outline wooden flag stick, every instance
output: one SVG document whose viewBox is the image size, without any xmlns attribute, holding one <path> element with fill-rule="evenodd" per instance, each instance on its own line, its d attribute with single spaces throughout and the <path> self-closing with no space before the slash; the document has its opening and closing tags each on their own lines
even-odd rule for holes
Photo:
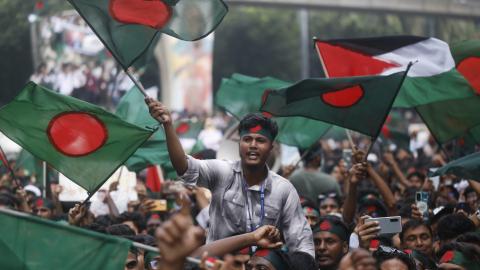
<svg viewBox="0 0 480 270">
<path fill-rule="evenodd" d="M 126 70 L 125 71 L 128 76 L 137 87 L 144 96 L 145 98 L 148 97 L 148 96 L 143 86 L 140 81 L 136 78 L 135 77 L 130 68 Z"/>
<path fill-rule="evenodd" d="M 22 187 L 22 186 L 19 180 L 16 178 L 13 170 L 9 163 L 5 153 L 4 152 L 2 147 L 0 145 L 0 150 L 1 160 L 2 162 L 9 172 L 11 176 L 13 182 L 14 181 L 16 183 L 17 187 Z"/>
</svg>

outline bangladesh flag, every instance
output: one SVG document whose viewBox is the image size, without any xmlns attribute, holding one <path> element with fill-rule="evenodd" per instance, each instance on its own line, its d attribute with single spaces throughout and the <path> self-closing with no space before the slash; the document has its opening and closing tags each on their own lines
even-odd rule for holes
<svg viewBox="0 0 480 270">
<path fill-rule="evenodd" d="M 123 269 L 131 242 L 126 239 L 111 236 L 71 226 L 8 210 L 0 210 L 0 222 L 2 229 L 0 236 L 0 269 L 17 269 L 40 270 L 49 269 L 53 270 L 68 269 L 73 270 L 96 269 L 114 270 Z"/>
<path fill-rule="evenodd" d="M 278 117 L 291 116 L 301 116 L 317 120 L 356 131 L 374 138 L 378 137 L 379 133 L 405 77 L 406 72 L 399 72 L 386 76 L 369 76 L 345 78 L 323 79 L 307 79 L 277 91 L 265 91 L 261 111 L 266 112 Z"/>
<path fill-rule="evenodd" d="M 30 81 L 17 97 L 11 102 L 0 109 L 0 129 L 5 135 L 38 158 L 46 161 L 54 168 L 85 189 L 92 195 L 117 168 L 125 162 L 131 154 L 151 136 L 152 131 L 126 122 L 99 107 L 74 98 L 58 94 Z"/>
<path fill-rule="evenodd" d="M 467 179 L 475 180 L 480 182 L 480 152 L 475 153 L 452 161 L 437 170 L 430 175 L 431 177 L 436 176 L 448 174 L 453 174 L 460 178 Z"/>
<path fill-rule="evenodd" d="M 182 40 L 191 41 L 198 40 L 210 34 L 220 23 L 228 11 L 226 4 L 221 0 L 68 0 L 84 19 L 124 69 L 126 69 L 148 50 L 160 32 Z"/>
<path fill-rule="evenodd" d="M 152 165 L 160 165 L 171 162 L 170 161 L 167 148 L 165 135 L 163 129 L 160 128 L 154 132 L 150 138 L 141 145 L 125 163 L 125 164 L 130 171 L 138 172 Z M 117 106 L 116 115 L 128 122 L 143 127 L 153 127 L 159 125 L 157 121 L 151 117 L 147 106 L 144 106 L 144 97 L 139 90 L 133 87 L 122 98 Z"/>
<path fill-rule="evenodd" d="M 219 89 L 216 94 L 215 99 L 216 105 L 229 112 L 240 119 L 249 113 L 260 112 L 260 108 L 262 103 L 262 95 L 265 90 L 270 89 L 277 89 L 287 87 L 290 83 L 274 78 L 270 77 L 259 78 L 247 76 L 239 74 L 233 74 L 231 78 L 224 78 Z M 331 125 L 302 117 L 282 117 L 280 118 L 274 117 L 279 127 L 279 133 L 277 137 L 278 141 L 284 144 L 296 146 L 302 148 L 307 148 L 315 142 L 323 135 L 327 132 Z"/>
<path fill-rule="evenodd" d="M 457 69 L 465 78 L 475 90 L 476 94 L 480 94 L 480 40 L 469 40 L 452 45 L 452 53 Z"/>
<path fill-rule="evenodd" d="M 392 143 L 398 147 L 404 149 L 409 149 L 410 139 L 406 125 L 404 125 L 405 121 L 403 120 L 401 115 L 397 112 L 392 110 L 382 127 L 380 136 L 382 141 Z"/>
<path fill-rule="evenodd" d="M 471 97 L 471 87 L 455 67 L 455 62 L 448 44 L 438 39 L 426 37 L 412 36 L 387 36 L 383 37 L 361 38 L 352 39 L 315 40 L 315 45 L 327 77 L 342 77 L 376 75 L 386 75 L 405 70 L 409 62 L 414 63 L 395 101 L 394 107 L 410 108 L 429 103 L 457 98 L 464 98 Z"/>
<path fill-rule="evenodd" d="M 202 131 L 204 126 L 204 122 L 197 119 L 183 119 L 175 122 L 175 130 L 177 134 L 180 138 L 191 139 L 197 139 L 200 132 Z"/>
</svg>

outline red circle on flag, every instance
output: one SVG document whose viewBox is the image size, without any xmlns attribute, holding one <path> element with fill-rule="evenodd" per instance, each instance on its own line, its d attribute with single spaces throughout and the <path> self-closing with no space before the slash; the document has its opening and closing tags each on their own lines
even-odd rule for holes
<svg viewBox="0 0 480 270">
<path fill-rule="evenodd" d="M 361 86 L 358 85 L 350 87 L 322 94 L 321 97 L 323 101 L 327 104 L 332 106 L 341 108 L 350 107 L 354 105 L 362 99 L 364 95 L 364 91 Z"/>
<path fill-rule="evenodd" d="M 480 57 L 469 57 L 464 59 L 458 64 L 457 69 L 465 78 L 475 90 L 477 94 L 480 94 L 480 76 L 478 76 L 478 75 L 480 71 Z"/>
<path fill-rule="evenodd" d="M 190 125 L 188 123 L 182 122 L 184 123 L 181 123 L 177 126 L 176 131 L 177 134 L 184 134 L 188 132 L 190 128 Z"/>
<path fill-rule="evenodd" d="M 108 132 L 104 123 L 94 115 L 84 112 L 65 112 L 57 115 L 50 121 L 47 130 L 47 134 L 50 141 L 55 148 L 64 155 L 76 157 L 88 155 L 103 146 L 108 137 Z"/>
<path fill-rule="evenodd" d="M 172 15 L 172 8 L 161 0 L 110 0 L 109 8 L 110 15 L 119 22 L 127 24 L 141 24 L 155 29 L 159 29 L 165 26 L 169 21 Z"/>
</svg>

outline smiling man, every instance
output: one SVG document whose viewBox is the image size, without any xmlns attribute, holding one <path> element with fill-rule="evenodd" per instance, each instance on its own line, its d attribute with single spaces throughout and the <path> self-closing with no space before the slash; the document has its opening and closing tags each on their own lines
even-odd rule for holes
<svg viewBox="0 0 480 270">
<path fill-rule="evenodd" d="M 209 211 L 210 219 L 210 226 L 208 231 L 207 242 L 213 241 L 231 236 L 253 231 L 261 225 L 272 225 L 277 227 L 283 235 L 290 252 L 303 252 L 311 256 L 313 261 L 314 251 L 312 233 L 301 208 L 298 194 L 291 183 L 268 168 L 266 162 L 273 148 L 273 143 L 278 131 L 278 127 L 274 121 L 259 114 L 249 114 L 242 119 L 239 125 L 240 140 L 239 145 L 240 161 L 214 160 L 198 160 L 190 156 L 186 156 L 173 127 L 169 110 L 159 102 L 152 99 L 146 99 L 151 115 L 164 126 L 170 159 L 177 173 L 186 184 L 202 186 L 212 190 L 212 199 Z"/>
<path fill-rule="evenodd" d="M 406 223 L 402 226 L 402 231 L 399 236 L 402 244 L 402 248 L 407 249 L 417 250 L 422 252 L 431 258 L 435 257 L 434 256 L 433 243 L 433 236 L 431 228 L 425 223 L 421 220 L 412 219 Z"/>
</svg>

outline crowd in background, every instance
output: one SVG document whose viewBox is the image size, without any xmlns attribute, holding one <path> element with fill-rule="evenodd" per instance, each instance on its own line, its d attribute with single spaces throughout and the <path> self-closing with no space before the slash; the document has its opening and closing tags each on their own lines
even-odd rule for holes
<svg viewBox="0 0 480 270">
<path fill-rule="evenodd" d="M 14 178 L 4 167 L 0 168 L 0 206 L 99 232 L 123 237 L 149 246 L 158 247 L 160 255 L 131 247 L 124 269 L 285 269 L 480 269 L 480 216 L 479 211 L 480 179 L 460 179 L 452 175 L 430 178 L 428 174 L 431 168 L 441 167 L 458 154 L 458 145 L 440 148 L 424 127 L 417 125 L 419 118 L 409 110 L 400 112 L 402 119 L 407 119 L 407 144 L 402 144 L 393 138 L 379 138 L 366 159 L 365 152 L 371 141 L 354 134 L 352 143 L 345 136 L 324 138 L 308 149 L 299 149 L 277 145 L 269 166 L 292 183 L 301 199 L 302 210 L 313 232 L 312 236 L 315 248 L 315 261 L 310 261 L 301 254 L 289 253 L 285 246 L 283 233 L 273 226 L 265 225 L 251 232 L 205 244 L 209 226 L 209 206 L 213 196 L 208 189 L 184 185 L 175 179 L 167 179 L 159 193 L 147 189 L 145 173 L 138 173 L 134 198 L 126 202 L 127 207 L 120 207 L 117 199 L 118 183 L 112 183 L 109 188 L 98 191 L 92 204 L 72 204 L 58 200 L 63 188 L 54 180 L 44 188 L 10 158 L 11 167 L 16 168 Z M 79 17 L 67 15 L 52 17 L 40 25 L 41 53 L 45 62 L 40 64 L 32 75 L 31 80 L 65 95 L 73 96 L 92 103 L 114 108 L 121 96 L 134 85 L 116 66 L 111 58 L 98 56 L 105 53 L 88 27 Z M 205 121 L 206 127 L 198 136 L 214 159 L 231 119 L 219 113 L 209 121 Z M 369 218 L 389 217 L 401 216 L 401 233 L 379 234 L 380 228 L 377 222 L 365 222 Z M 301 162 L 281 160 L 282 151 L 288 151 L 287 155 L 302 158 Z M 426 208 L 421 209 L 417 196 L 419 191 L 424 192 Z M 200 258 L 203 262 L 199 265 L 184 261 L 187 256 Z M 223 266 L 211 266 L 215 260 L 224 260 Z M 366 160 L 364 171 L 360 173 L 359 165 Z M 48 189 L 48 197 L 43 196 L 43 189 Z M 179 112 L 178 119 L 189 115 Z"/>
<path fill-rule="evenodd" d="M 119 235 L 150 246 L 158 246 L 162 259 L 139 249 L 132 249 L 125 269 L 162 269 L 160 262 L 182 262 L 186 256 L 203 257 L 204 266 L 185 264 L 185 268 L 208 267 L 209 256 L 225 260 L 224 269 L 242 269 L 238 261 L 246 263 L 247 269 L 438 269 L 477 269 L 480 261 L 479 207 L 480 183 L 471 179 L 459 179 L 453 175 L 431 178 L 427 176 L 430 168 L 436 168 L 446 164 L 453 149 L 441 149 L 430 139 L 419 140 L 417 131 L 411 138 L 409 147 L 402 148 L 381 139 L 372 147 L 363 177 L 351 177 L 359 172 L 356 166 L 364 160 L 363 155 L 369 144 L 370 140 L 353 135 L 354 149 L 348 139 L 323 139 L 309 149 L 301 149 L 297 155 L 303 157 L 300 167 L 294 164 L 284 164 L 276 171 L 291 182 L 300 196 L 304 214 L 312 228 L 315 247 L 315 263 L 309 265 L 306 259 L 289 254 L 279 245 L 273 245 L 274 241 L 282 242 L 281 232 L 270 226 L 263 226 L 244 236 L 243 242 L 257 247 L 257 251 L 246 252 L 238 246 L 232 245 L 228 248 L 219 243 L 222 248 L 211 244 L 203 246 L 209 226 L 209 204 L 212 196 L 208 189 L 188 186 L 171 178 L 162 185 L 162 191 L 158 193 L 151 192 L 146 186 L 144 174 L 138 174 L 136 187 L 137 199 L 128 201 L 126 210 L 120 213 L 114 199 L 118 183 L 113 183 L 108 190 L 101 190 L 95 195 L 100 199 L 89 205 L 76 205 L 68 209 L 68 203 L 59 201 L 58 196 L 62 189 L 56 182 L 50 184 L 51 197 L 43 198 L 39 185 L 29 181 L 21 167 L 17 167 L 16 178 L 22 180 L 22 189 L 3 168 L 0 195 L 0 206 L 30 213 L 37 216 L 108 234 Z M 402 231 L 396 235 L 379 234 L 378 223 L 365 223 L 368 217 L 401 216 Z M 426 192 L 428 210 L 420 209 L 416 197 L 418 191 Z M 225 121 L 212 121 L 223 128 L 215 128 L 219 132 L 225 132 Z M 214 153 L 218 150 L 220 139 L 209 145 Z M 270 164 L 272 168 L 281 155 L 277 152 Z M 166 230 L 169 234 L 159 233 Z"/>
<path fill-rule="evenodd" d="M 131 88 L 133 84 L 126 74 L 116 65 L 114 60 L 108 53 L 93 32 L 76 13 L 65 12 L 41 20 L 39 24 L 39 57 L 41 61 L 30 78 L 30 80 L 63 94 L 73 96 L 83 100 L 113 109 L 123 94 Z"/>
</svg>

